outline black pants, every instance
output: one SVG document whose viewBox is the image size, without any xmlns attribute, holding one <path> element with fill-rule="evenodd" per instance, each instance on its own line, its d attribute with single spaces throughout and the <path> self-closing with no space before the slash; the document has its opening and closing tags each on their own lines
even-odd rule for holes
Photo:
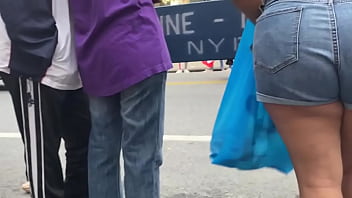
<svg viewBox="0 0 352 198">
<path fill-rule="evenodd" d="M 28 79 L 16 78 L 4 73 L 0 73 L 6 87 L 10 92 L 14 105 L 19 127 L 25 147 L 26 164 L 28 177 L 31 184 L 32 198 L 88 198 L 87 158 L 90 127 L 90 117 L 87 97 L 82 90 L 66 91 L 58 90 L 39 84 Z M 58 155 L 61 139 L 64 140 L 66 151 L 66 172 L 64 180 L 60 159 Z"/>
</svg>

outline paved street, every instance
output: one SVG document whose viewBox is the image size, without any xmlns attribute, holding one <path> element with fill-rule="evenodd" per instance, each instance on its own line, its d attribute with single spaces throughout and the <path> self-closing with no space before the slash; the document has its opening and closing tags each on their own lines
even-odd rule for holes
<svg viewBox="0 0 352 198">
<path fill-rule="evenodd" d="M 164 164 L 162 170 L 162 198 L 294 198 L 297 194 L 297 187 L 294 174 L 284 175 L 276 171 L 268 169 L 253 171 L 242 171 L 211 165 L 209 158 L 209 140 L 219 104 L 224 90 L 229 71 L 222 72 L 206 72 L 175 74 L 170 74 L 167 87 L 166 132 L 164 148 Z M 19 188 L 24 179 L 23 149 L 19 137 L 11 102 L 8 93 L 1 91 L 0 96 L 0 198 L 25 198 L 30 196 L 23 193 Z M 62 149 L 62 157 L 64 152 Z"/>
</svg>

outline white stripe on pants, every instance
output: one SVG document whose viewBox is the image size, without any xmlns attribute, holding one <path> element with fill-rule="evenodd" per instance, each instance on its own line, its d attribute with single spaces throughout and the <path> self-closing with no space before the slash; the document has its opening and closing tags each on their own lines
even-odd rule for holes
<svg viewBox="0 0 352 198">
<path fill-rule="evenodd" d="M 42 114 L 41 110 L 40 89 L 40 84 L 31 80 L 32 79 L 19 78 L 20 90 L 21 96 L 22 114 L 23 124 L 24 140 L 26 153 L 26 166 L 29 178 L 31 185 L 32 198 L 45 198 L 44 161 L 44 150 L 43 135 Z"/>
</svg>

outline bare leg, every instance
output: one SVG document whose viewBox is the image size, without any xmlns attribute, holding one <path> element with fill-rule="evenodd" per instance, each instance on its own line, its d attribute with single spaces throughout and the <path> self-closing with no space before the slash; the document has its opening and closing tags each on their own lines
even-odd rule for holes
<svg viewBox="0 0 352 198">
<path fill-rule="evenodd" d="M 340 135 L 343 112 L 343 106 L 339 103 L 310 107 L 287 106 L 283 105 L 266 104 L 266 107 L 274 121 L 287 146 L 294 164 L 300 191 L 301 198 L 343 198 L 341 190 L 343 170 L 342 166 L 341 147 L 341 139 Z"/>
<path fill-rule="evenodd" d="M 344 198 L 352 198 L 352 110 L 345 110 L 344 115 L 342 130 L 341 137 L 342 135 L 342 149 L 343 165 L 344 169 L 343 174 L 343 183 L 342 188 L 344 196 Z"/>
</svg>

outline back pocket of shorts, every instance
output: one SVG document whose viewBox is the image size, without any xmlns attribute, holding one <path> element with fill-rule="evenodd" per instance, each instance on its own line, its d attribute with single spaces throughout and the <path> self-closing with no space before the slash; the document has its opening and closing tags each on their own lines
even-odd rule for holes
<svg viewBox="0 0 352 198">
<path fill-rule="evenodd" d="M 255 67 L 267 70 L 273 73 L 275 73 L 290 65 L 298 60 L 298 41 L 301 17 L 302 12 L 302 8 L 298 7 L 294 7 L 279 9 L 274 9 L 274 6 L 264 11 L 264 13 L 259 17 L 257 21 L 255 34 L 253 47 Z"/>
</svg>

